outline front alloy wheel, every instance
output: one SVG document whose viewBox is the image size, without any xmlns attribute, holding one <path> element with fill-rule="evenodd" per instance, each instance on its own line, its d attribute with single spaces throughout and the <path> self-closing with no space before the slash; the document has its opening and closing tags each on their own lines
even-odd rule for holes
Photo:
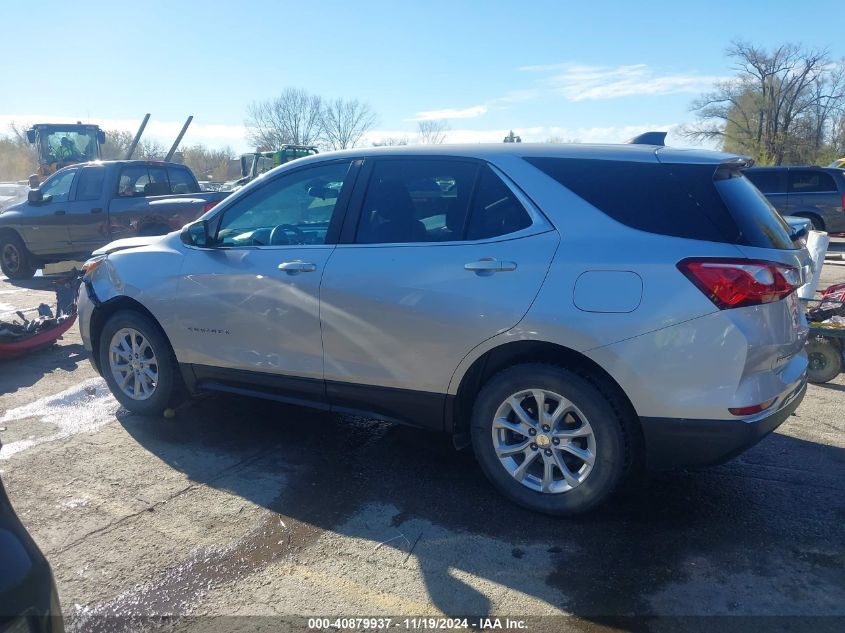
<svg viewBox="0 0 845 633">
<path fill-rule="evenodd" d="M 130 412 L 142 415 L 159 415 L 166 409 L 176 404 L 184 391 L 175 357 L 168 341 L 160 327 L 147 316 L 135 310 L 119 310 L 108 318 L 99 333 L 98 367 L 114 396 Z"/>
<path fill-rule="evenodd" d="M 153 395 L 158 385 L 159 375 L 159 363 L 153 348 L 141 332 L 131 328 L 124 328 L 117 331 L 112 337 L 109 350 L 109 367 L 116 384 L 125 395 L 134 400 L 146 400 Z"/>
</svg>

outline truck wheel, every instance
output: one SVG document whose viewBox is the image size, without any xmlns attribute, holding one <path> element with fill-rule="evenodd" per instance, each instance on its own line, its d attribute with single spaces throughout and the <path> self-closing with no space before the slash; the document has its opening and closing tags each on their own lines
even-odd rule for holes
<svg viewBox="0 0 845 633">
<path fill-rule="evenodd" d="M 176 400 L 181 393 L 181 378 L 171 346 L 157 325 L 146 316 L 138 312 L 127 310 L 121 310 L 112 315 L 104 325 L 99 337 L 99 354 L 101 371 L 112 393 L 128 411 L 141 415 L 160 415 L 169 407 L 176 404 Z"/>
<path fill-rule="evenodd" d="M 827 383 L 842 372 L 843 366 L 842 350 L 836 343 L 823 337 L 810 338 L 806 345 L 806 350 L 808 357 L 808 380 L 813 383 Z"/>
<path fill-rule="evenodd" d="M 625 468 L 625 437 L 620 416 L 598 389 L 585 379 L 565 369 L 547 364 L 532 363 L 514 366 L 498 373 L 481 390 L 474 405 L 471 423 L 472 444 L 481 468 L 497 489 L 512 501 L 529 509 L 553 515 L 572 515 L 588 511 L 607 499 L 621 481 Z"/>
<path fill-rule="evenodd" d="M 27 280 L 33 277 L 36 269 L 33 259 L 20 237 L 14 233 L 5 233 L 0 239 L 0 267 L 5 275 L 10 279 L 15 280 Z"/>
<path fill-rule="evenodd" d="M 818 216 L 807 213 L 808 214 L 796 214 L 796 217 L 800 217 L 808 220 L 811 222 L 813 230 L 818 231 L 825 231 L 825 226 L 823 221 Z"/>
</svg>

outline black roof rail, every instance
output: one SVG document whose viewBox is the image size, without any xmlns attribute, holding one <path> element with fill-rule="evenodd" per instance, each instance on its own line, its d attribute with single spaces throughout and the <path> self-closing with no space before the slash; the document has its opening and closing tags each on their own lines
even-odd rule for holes
<svg viewBox="0 0 845 633">
<path fill-rule="evenodd" d="M 645 132 L 634 137 L 627 141 L 626 144 L 648 145 L 661 146 L 665 146 L 665 139 L 667 135 L 667 132 L 650 131 L 649 132 Z"/>
</svg>

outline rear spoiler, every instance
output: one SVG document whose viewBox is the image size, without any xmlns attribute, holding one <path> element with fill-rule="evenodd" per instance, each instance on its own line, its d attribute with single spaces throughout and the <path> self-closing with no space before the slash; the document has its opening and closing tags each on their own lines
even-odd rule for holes
<svg viewBox="0 0 845 633">
<path fill-rule="evenodd" d="M 650 131 L 638 135 L 626 141 L 626 144 L 644 145 L 661 146 L 665 146 L 665 139 L 668 132 Z"/>
</svg>

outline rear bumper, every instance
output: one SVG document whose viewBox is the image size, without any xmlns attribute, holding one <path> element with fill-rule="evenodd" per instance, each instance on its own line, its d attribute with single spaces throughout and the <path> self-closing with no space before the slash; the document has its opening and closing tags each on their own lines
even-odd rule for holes
<svg viewBox="0 0 845 633">
<path fill-rule="evenodd" d="M 728 461 L 751 447 L 782 424 L 800 405 L 806 392 L 806 382 L 802 382 L 799 389 L 775 412 L 765 417 L 751 421 L 739 420 L 714 420 L 641 417 L 646 455 L 646 468 L 655 470 L 712 465 Z"/>
</svg>

